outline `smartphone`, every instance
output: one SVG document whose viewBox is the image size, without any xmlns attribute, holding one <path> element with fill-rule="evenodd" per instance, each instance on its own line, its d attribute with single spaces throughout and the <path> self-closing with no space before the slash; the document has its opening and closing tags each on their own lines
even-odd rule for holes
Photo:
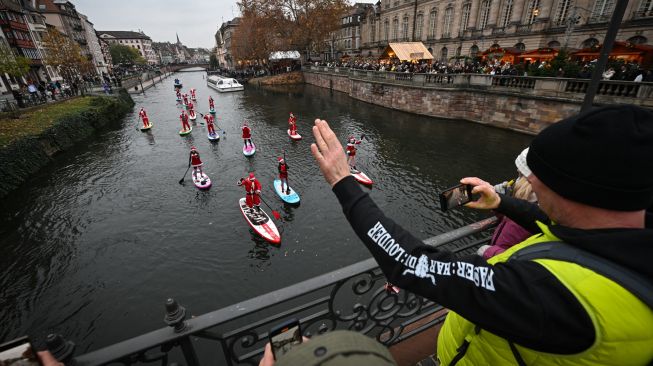
<svg viewBox="0 0 653 366">
<path fill-rule="evenodd" d="M 24 337 L 18 338 L 0 345 L 0 365 L 15 365 L 43 366 L 32 345 L 28 337 Z"/>
<path fill-rule="evenodd" d="M 291 319 L 271 329 L 269 333 L 269 339 L 275 360 L 276 360 L 278 356 L 283 355 L 295 346 L 302 343 L 302 335 L 299 321 L 296 319 Z"/>
<path fill-rule="evenodd" d="M 463 205 L 471 201 L 472 199 L 472 186 L 465 184 L 461 184 L 454 187 L 449 188 L 443 191 L 439 194 L 441 209 L 443 212 L 449 209 Z"/>
</svg>

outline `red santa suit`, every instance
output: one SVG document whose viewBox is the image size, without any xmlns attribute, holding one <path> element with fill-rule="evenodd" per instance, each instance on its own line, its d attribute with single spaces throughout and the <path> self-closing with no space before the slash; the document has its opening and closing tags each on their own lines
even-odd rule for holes
<svg viewBox="0 0 653 366">
<path fill-rule="evenodd" d="M 296 117 L 291 113 L 290 117 L 288 122 L 289 124 L 290 133 L 294 135 L 294 133 L 295 135 L 297 130 L 296 123 Z"/>
<path fill-rule="evenodd" d="M 188 116 L 183 110 L 182 113 L 180 115 L 180 119 L 182 123 L 182 128 L 184 131 L 188 131 L 191 128 L 188 122 Z"/>
<path fill-rule="evenodd" d="M 191 102 L 189 102 L 188 107 L 188 113 L 190 117 L 195 118 L 194 104 Z"/>
<path fill-rule="evenodd" d="M 346 150 L 346 154 L 351 157 L 354 157 L 356 154 L 357 149 L 356 149 L 355 145 L 361 144 L 361 140 L 357 140 L 353 137 L 350 137 L 347 144 Z"/>
<path fill-rule="evenodd" d="M 249 141 L 249 145 L 252 146 L 251 137 L 251 132 L 250 128 L 246 125 L 245 124 L 242 128 L 242 137 L 246 146 Z"/>
<path fill-rule="evenodd" d="M 196 99 L 195 90 L 196 89 L 190 89 L 191 100 L 192 99 Z"/>
<path fill-rule="evenodd" d="M 247 206 L 251 208 L 254 206 L 258 207 L 260 204 L 260 199 L 259 194 L 260 196 L 261 185 L 259 181 L 255 177 L 253 173 L 251 173 L 247 179 L 241 179 L 238 183 L 238 185 L 244 185 L 246 192 L 246 202 Z"/>
<path fill-rule="evenodd" d="M 176 96 L 177 100 L 181 100 L 182 98 L 182 96 L 179 90 L 176 90 Z"/>
<path fill-rule="evenodd" d="M 203 165 L 203 162 L 201 160 L 199 153 L 196 150 L 192 149 L 191 152 L 190 156 L 191 158 L 191 166 L 194 168 L 198 167 Z"/>
<path fill-rule="evenodd" d="M 145 128 L 149 126 L 149 119 L 145 110 L 143 109 L 145 108 L 141 108 L 141 109 L 139 112 L 139 116 L 142 120 Z"/>
<path fill-rule="evenodd" d="M 209 106 L 211 110 L 214 110 L 214 101 L 212 97 L 209 97 Z"/>
<path fill-rule="evenodd" d="M 213 135 L 214 133 L 215 135 L 214 124 L 214 117 L 208 114 L 203 116 L 207 123 L 207 128 L 209 133 Z"/>
<path fill-rule="evenodd" d="M 183 94 L 183 101 L 184 105 L 188 105 L 188 96 L 187 94 Z"/>
</svg>

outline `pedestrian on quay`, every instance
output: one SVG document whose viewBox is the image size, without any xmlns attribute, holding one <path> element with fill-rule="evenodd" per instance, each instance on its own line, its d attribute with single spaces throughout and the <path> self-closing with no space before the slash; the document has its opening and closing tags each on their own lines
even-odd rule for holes
<svg viewBox="0 0 653 366">
<path fill-rule="evenodd" d="M 351 226 L 371 253 L 391 283 L 450 309 L 437 341 L 437 355 L 441 365 L 557 364 L 646 365 L 653 359 L 653 303 L 650 299 L 653 273 L 649 258 L 653 257 L 653 230 L 645 227 L 645 209 L 653 203 L 653 118 L 653 112 L 636 106 L 620 105 L 597 108 L 566 118 L 546 128 L 533 139 L 525 159 L 531 172 L 527 178 L 538 198 L 539 206 L 554 224 L 537 223 L 542 231 L 489 260 L 474 254 L 459 255 L 427 245 L 387 217 L 351 176 L 338 139 L 325 121 L 317 120 L 313 129 L 316 141 L 311 150 L 325 179 L 335 193 Z M 492 186 L 475 177 L 467 177 L 460 182 L 474 186 L 472 192 L 481 196 L 466 206 L 485 209 L 501 208 L 503 199 Z"/>
</svg>

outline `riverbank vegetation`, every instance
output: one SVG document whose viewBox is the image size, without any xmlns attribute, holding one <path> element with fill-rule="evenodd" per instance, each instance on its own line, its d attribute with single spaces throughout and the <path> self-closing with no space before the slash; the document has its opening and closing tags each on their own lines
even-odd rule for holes
<svg viewBox="0 0 653 366">
<path fill-rule="evenodd" d="M 51 127 L 58 121 L 65 117 L 71 116 L 89 108 L 94 97 L 80 97 L 52 104 L 36 107 L 26 111 L 17 118 L 12 118 L 12 116 L 4 116 L 0 117 L 0 148 L 4 148 L 13 142 L 19 139 L 30 136 L 36 136 Z"/>
<path fill-rule="evenodd" d="M 7 116 L 0 117 L 0 199 L 22 184 L 26 179 L 53 160 L 55 155 L 69 149 L 76 144 L 88 138 L 105 127 L 120 122 L 127 113 L 133 109 L 134 102 L 125 90 L 121 89 L 117 95 L 111 96 L 92 96 L 76 98 L 54 104 L 36 107 L 22 112 L 18 119 Z"/>
</svg>

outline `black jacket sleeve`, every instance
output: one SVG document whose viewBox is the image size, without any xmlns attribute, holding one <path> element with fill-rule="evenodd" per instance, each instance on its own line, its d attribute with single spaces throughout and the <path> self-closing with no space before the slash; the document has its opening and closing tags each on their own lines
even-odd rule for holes
<svg viewBox="0 0 653 366">
<path fill-rule="evenodd" d="M 499 194 L 501 196 L 501 200 L 499 206 L 495 211 L 499 213 L 503 214 L 524 228 L 532 234 L 540 233 L 541 231 L 535 222 L 539 221 L 547 225 L 551 225 L 551 221 L 547 215 L 540 209 L 538 205 L 530 202 L 505 195 Z"/>
<path fill-rule="evenodd" d="M 594 342 L 594 330 L 589 317 L 575 297 L 545 268 L 533 261 L 514 261 L 493 265 L 488 264 L 483 257 L 475 255 L 458 255 L 426 245 L 420 240 L 385 216 L 368 195 L 358 185 L 353 177 L 347 177 L 336 184 L 333 189 L 351 226 L 369 250 L 390 282 L 402 288 L 441 304 L 488 331 L 526 347 L 546 352 L 565 354 L 577 353 L 589 347 Z"/>
</svg>

